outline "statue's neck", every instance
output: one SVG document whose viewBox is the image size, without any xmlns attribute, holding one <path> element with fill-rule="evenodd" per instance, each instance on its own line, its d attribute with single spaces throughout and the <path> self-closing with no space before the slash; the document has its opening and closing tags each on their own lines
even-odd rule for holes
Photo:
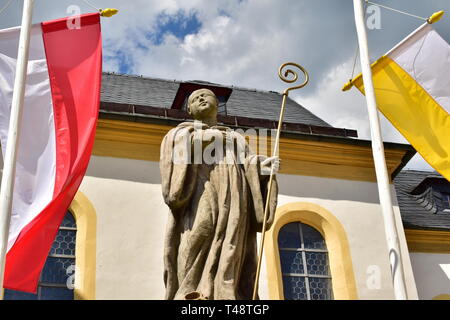
<svg viewBox="0 0 450 320">
<path fill-rule="evenodd" d="M 210 118 L 206 119 L 195 119 L 194 122 L 199 123 L 205 124 L 209 127 L 216 126 L 217 124 L 217 119 L 213 118 Z"/>
</svg>

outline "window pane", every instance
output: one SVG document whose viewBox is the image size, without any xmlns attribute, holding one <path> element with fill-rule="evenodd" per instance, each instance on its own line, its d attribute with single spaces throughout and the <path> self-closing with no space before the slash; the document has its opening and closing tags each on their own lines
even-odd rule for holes
<svg viewBox="0 0 450 320">
<path fill-rule="evenodd" d="M 76 231 L 68 230 L 59 230 L 56 237 L 54 242 L 53 242 L 50 254 L 73 255 L 75 255 Z"/>
<path fill-rule="evenodd" d="M 64 218 L 60 226 L 63 227 L 67 227 L 76 228 L 76 223 L 73 215 L 69 212 L 68 211 Z"/>
<path fill-rule="evenodd" d="M 302 254 L 301 252 L 280 250 L 280 254 L 282 273 L 296 273 L 303 274 L 304 272 Z"/>
<path fill-rule="evenodd" d="M 226 98 L 223 96 L 217 96 L 217 97 L 219 101 L 218 110 L 218 114 L 221 114 L 225 115 L 226 113 Z"/>
<path fill-rule="evenodd" d="M 309 277 L 309 281 L 310 293 L 311 300 L 331 300 L 333 299 L 332 290 L 331 279 L 323 278 L 317 278 Z"/>
<path fill-rule="evenodd" d="M 299 248 L 301 247 L 301 243 L 299 231 L 299 223 L 290 223 L 285 225 L 280 229 L 278 238 L 278 242 L 279 248 Z"/>
<path fill-rule="evenodd" d="M 62 258 L 48 257 L 45 264 L 43 271 L 41 275 L 41 281 L 39 282 L 45 283 L 49 283 L 66 284 L 68 277 L 74 274 L 74 270 L 67 270 L 71 265 L 75 265 L 75 259 L 69 258 Z"/>
<path fill-rule="evenodd" d="M 307 300 L 307 292 L 306 288 L 305 279 L 304 277 L 283 276 L 283 278 L 284 296 L 285 300 Z"/>
<path fill-rule="evenodd" d="M 41 300 L 73 300 L 74 298 L 74 291 L 66 288 L 45 287 L 41 287 Z"/>
<path fill-rule="evenodd" d="M 308 273 L 310 275 L 330 275 L 329 268 L 327 253 L 315 252 L 306 252 L 306 258 Z"/>
<path fill-rule="evenodd" d="M 314 300 L 328 300 L 333 299 L 331 274 L 330 272 L 327 248 L 323 237 L 320 232 L 308 225 L 297 222 L 284 225 L 280 230 L 278 238 L 281 270 L 283 275 L 283 288 L 285 299 L 300 300 L 307 300 L 309 294 L 309 299 Z M 326 276 L 326 278 L 318 277 L 320 276 Z"/>
<path fill-rule="evenodd" d="M 70 257 L 66 258 L 60 258 L 48 256 L 41 274 L 38 287 L 39 295 L 32 294 L 11 290 L 5 290 L 5 299 L 28 300 L 51 300 L 56 299 L 65 300 L 74 298 L 73 291 L 66 287 L 67 281 L 69 277 L 74 275 L 75 267 L 75 259 Z M 76 230 L 63 230 L 59 229 L 49 254 L 51 254 L 75 256 Z M 60 226 L 65 227 L 76 228 L 75 219 L 71 213 L 67 212 Z M 46 284 L 59 285 L 62 287 L 55 287 L 47 286 Z"/>
<path fill-rule="evenodd" d="M 35 294 L 23 292 L 7 289 L 5 289 L 4 292 L 4 300 L 37 300 L 37 294 Z"/>
<path fill-rule="evenodd" d="M 302 230 L 303 235 L 304 247 L 308 249 L 326 249 L 326 245 L 324 240 L 321 234 L 315 229 L 310 226 L 305 224 L 301 224 Z"/>
</svg>

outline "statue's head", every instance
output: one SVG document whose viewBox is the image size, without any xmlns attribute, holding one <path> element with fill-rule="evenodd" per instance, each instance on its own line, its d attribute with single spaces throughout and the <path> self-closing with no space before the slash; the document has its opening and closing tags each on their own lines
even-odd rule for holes
<svg viewBox="0 0 450 320">
<path fill-rule="evenodd" d="M 188 113 L 192 115 L 194 119 L 206 122 L 211 122 L 211 119 L 215 121 L 217 117 L 218 101 L 217 97 L 211 90 L 207 89 L 199 89 L 191 93 L 188 99 Z"/>
</svg>

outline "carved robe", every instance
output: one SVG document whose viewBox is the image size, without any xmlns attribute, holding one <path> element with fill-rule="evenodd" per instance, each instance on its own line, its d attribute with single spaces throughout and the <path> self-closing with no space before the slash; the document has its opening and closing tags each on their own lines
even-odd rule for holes
<svg viewBox="0 0 450 320">
<path fill-rule="evenodd" d="M 192 140 L 196 131 L 192 122 L 184 122 L 168 132 L 162 142 L 160 164 L 163 197 L 170 210 L 166 232 L 164 258 L 164 280 L 166 287 L 166 299 L 183 299 L 187 293 L 197 292 L 209 299 L 251 299 L 257 266 L 257 250 L 256 233 L 261 231 L 269 176 L 260 174 L 260 163 L 267 157 L 251 154 L 246 145 L 243 164 L 237 162 L 237 154 L 232 154 L 232 161 L 221 158 L 213 164 L 199 163 L 173 163 L 174 150 L 192 151 Z M 200 130 L 206 130 L 223 136 L 224 140 L 229 139 L 245 144 L 245 138 L 225 127 L 216 126 L 210 127 L 203 124 Z M 278 190 L 275 178 L 273 184 L 267 228 L 272 223 L 276 206 Z M 188 143 L 183 143 L 183 137 L 188 139 Z"/>
</svg>

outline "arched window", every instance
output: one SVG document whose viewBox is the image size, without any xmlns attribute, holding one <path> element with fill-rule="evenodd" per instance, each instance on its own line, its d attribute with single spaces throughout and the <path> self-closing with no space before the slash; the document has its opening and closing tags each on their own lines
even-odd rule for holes
<svg viewBox="0 0 450 320">
<path fill-rule="evenodd" d="M 74 300 L 74 294 L 75 260 L 76 234 L 77 230 L 74 216 L 68 211 L 61 224 L 46 261 L 40 277 L 36 294 L 27 293 L 18 291 L 5 289 L 4 296 L 4 300 Z"/>
<path fill-rule="evenodd" d="M 285 225 L 280 229 L 278 239 L 279 255 L 280 255 L 284 297 L 288 300 L 329 300 L 333 299 L 331 276 L 329 265 L 328 252 L 324 239 L 318 231 L 309 225 L 298 222 L 292 222 Z"/>
<path fill-rule="evenodd" d="M 270 299 L 308 299 L 308 294 L 310 299 L 317 299 L 315 288 L 322 290 L 322 298 L 318 292 L 319 299 L 353 300 L 358 298 L 356 283 L 350 249 L 345 230 L 340 222 L 331 212 L 319 205 L 309 202 L 291 202 L 278 207 L 275 214 L 274 222 L 267 232 L 267 240 L 265 249 L 267 272 L 268 276 L 267 280 Z M 299 266 L 296 270 L 294 263 Z"/>
</svg>

